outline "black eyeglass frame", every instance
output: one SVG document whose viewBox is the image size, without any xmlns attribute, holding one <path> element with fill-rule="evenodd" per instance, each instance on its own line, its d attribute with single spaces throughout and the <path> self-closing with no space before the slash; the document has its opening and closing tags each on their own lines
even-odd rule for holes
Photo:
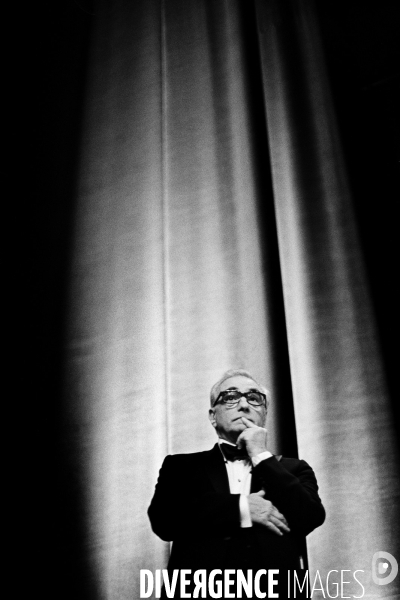
<svg viewBox="0 0 400 600">
<path fill-rule="evenodd" d="M 241 397 L 245 397 L 249 405 L 255 407 L 262 406 L 266 406 L 267 396 L 259 390 L 251 390 L 247 392 L 241 392 L 238 390 L 225 390 L 221 391 L 213 405 L 214 408 L 218 403 L 227 405 L 228 403 L 220 400 L 221 396 L 225 396 L 229 394 L 237 394 L 237 402 L 229 406 L 233 407 L 239 403 Z M 258 403 L 254 403 L 249 400 L 248 396 L 255 393 L 258 394 L 263 398 L 264 402 Z"/>
</svg>

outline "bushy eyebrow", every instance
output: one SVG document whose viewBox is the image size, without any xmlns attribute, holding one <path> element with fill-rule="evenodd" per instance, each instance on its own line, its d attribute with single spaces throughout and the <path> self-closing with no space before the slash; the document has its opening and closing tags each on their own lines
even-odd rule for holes
<svg viewBox="0 0 400 600">
<path fill-rule="evenodd" d="M 233 390 L 239 391 L 239 388 L 238 388 L 234 386 L 230 387 L 223 391 L 235 391 Z M 256 391 L 254 392 L 259 392 L 260 390 L 256 388 L 251 388 L 247 391 L 249 392 Z"/>
</svg>

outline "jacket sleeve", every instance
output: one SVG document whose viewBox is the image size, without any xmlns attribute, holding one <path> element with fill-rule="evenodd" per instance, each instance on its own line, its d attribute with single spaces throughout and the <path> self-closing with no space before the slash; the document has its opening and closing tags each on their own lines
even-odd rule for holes
<svg viewBox="0 0 400 600">
<path fill-rule="evenodd" d="M 148 513 L 153 531 L 163 540 L 170 541 L 195 535 L 201 537 L 227 537 L 240 527 L 239 494 L 217 493 L 211 489 L 199 491 L 196 479 L 196 472 L 187 468 L 181 456 L 166 456 L 160 471 L 154 495 L 149 508 Z"/>
<path fill-rule="evenodd" d="M 318 487 L 314 471 L 305 461 L 293 459 L 293 467 L 289 469 L 274 457 L 270 457 L 257 465 L 253 472 L 261 480 L 265 493 L 265 498 L 271 501 L 286 518 L 292 531 L 305 536 L 325 521 L 325 511 L 318 493 Z"/>
</svg>

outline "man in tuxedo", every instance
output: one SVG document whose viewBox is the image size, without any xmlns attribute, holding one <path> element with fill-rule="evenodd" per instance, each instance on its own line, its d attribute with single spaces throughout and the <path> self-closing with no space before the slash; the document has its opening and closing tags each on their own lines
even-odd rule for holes
<svg viewBox="0 0 400 600">
<path fill-rule="evenodd" d="M 167 456 L 162 466 L 152 502 L 148 510 L 153 531 L 164 540 L 173 542 L 168 570 L 180 569 L 199 570 L 230 569 L 256 572 L 261 569 L 279 569 L 279 598 L 287 597 L 288 571 L 305 569 L 305 536 L 324 522 L 325 512 L 318 494 L 318 488 L 314 472 L 305 461 L 273 455 L 268 448 L 268 435 L 265 425 L 270 393 L 245 370 L 230 370 L 212 388 L 209 418 L 218 435 L 218 443 L 211 450 L 197 453 Z"/>
</svg>

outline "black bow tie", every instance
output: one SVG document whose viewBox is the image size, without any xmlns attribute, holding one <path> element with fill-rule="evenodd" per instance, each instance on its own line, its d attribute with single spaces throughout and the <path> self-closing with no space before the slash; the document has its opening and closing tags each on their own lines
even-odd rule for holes
<svg viewBox="0 0 400 600">
<path fill-rule="evenodd" d="M 248 459 L 249 457 L 245 448 L 240 449 L 236 446 L 231 445 L 226 443 L 221 443 L 220 447 L 226 459 L 229 461 Z"/>
</svg>

